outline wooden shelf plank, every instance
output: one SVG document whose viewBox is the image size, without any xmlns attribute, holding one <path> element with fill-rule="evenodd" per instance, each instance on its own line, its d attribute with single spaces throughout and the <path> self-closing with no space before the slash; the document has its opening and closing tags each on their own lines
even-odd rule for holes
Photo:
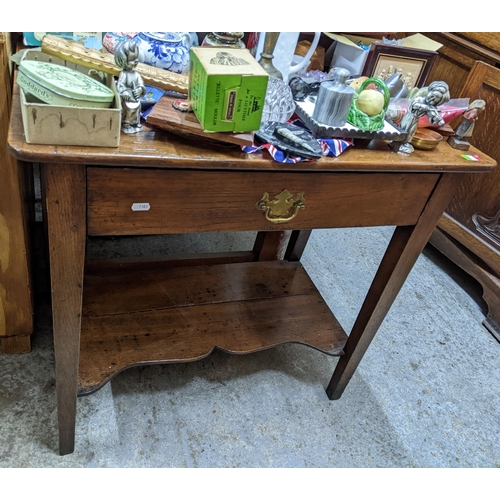
<svg viewBox="0 0 500 500">
<path fill-rule="evenodd" d="M 273 261 L 266 264 L 253 262 L 238 264 L 216 265 L 192 267 L 176 267 L 168 269 L 137 267 L 131 273 L 131 267 L 126 266 L 101 273 L 86 274 L 83 307 L 83 316 L 99 316 L 205 304 L 272 298 L 289 295 L 298 295 L 316 293 L 315 287 L 299 263 L 291 263 L 284 261 Z"/>
<path fill-rule="evenodd" d="M 254 352 L 286 343 L 300 343 L 308 345 L 330 355 L 342 355 L 347 336 L 299 262 L 273 261 L 170 269 L 155 272 L 150 269 L 144 271 L 113 268 L 108 275 L 94 274 L 87 276 L 85 281 L 79 371 L 79 395 L 90 394 L 101 387 L 120 371 L 133 365 L 195 361 L 206 357 L 216 348 L 232 353 L 239 354 Z"/>
</svg>

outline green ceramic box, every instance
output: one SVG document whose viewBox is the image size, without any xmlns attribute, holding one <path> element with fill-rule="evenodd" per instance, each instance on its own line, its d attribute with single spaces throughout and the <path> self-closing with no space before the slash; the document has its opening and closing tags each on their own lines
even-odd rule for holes
<svg viewBox="0 0 500 500">
<path fill-rule="evenodd" d="M 205 132 L 231 132 L 238 133 L 259 130 L 267 87 L 268 75 L 247 49 L 237 49 L 221 47 L 192 47 L 190 59 L 189 99 L 194 112 Z"/>
</svg>

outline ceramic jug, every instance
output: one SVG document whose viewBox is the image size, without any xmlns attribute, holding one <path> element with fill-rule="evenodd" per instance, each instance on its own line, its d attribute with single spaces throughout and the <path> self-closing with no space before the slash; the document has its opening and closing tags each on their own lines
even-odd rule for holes
<svg viewBox="0 0 500 500">
<path fill-rule="evenodd" d="M 192 43 L 192 38 L 189 32 L 139 32 L 133 39 L 137 43 L 139 50 L 139 58 L 140 62 L 176 73 L 183 74 L 187 74 L 189 70 L 189 66 L 190 58 L 189 54 Z"/>
<path fill-rule="evenodd" d="M 288 82 L 290 76 L 297 73 L 302 70 L 306 70 L 310 62 L 310 60 L 319 42 L 321 32 L 314 32 L 314 38 L 308 51 L 304 57 L 296 56 L 295 51 L 299 38 L 300 32 L 280 32 L 273 54 L 272 62 L 274 67 L 282 73 L 284 82 Z M 262 52 L 265 36 L 265 32 L 260 32 L 255 58 L 259 60 Z"/>
</svg>

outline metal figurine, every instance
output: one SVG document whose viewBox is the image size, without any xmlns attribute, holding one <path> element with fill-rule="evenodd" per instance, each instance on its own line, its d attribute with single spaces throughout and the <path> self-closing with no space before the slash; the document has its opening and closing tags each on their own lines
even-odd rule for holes
<svg viewBox="0 0 500 500">
<path fill-rule="evenodd" d="M 485 101 L 479 99 L 473 101 L 463 115 L 463 119 L 457 127 L 454 134 L 448 138 L 448 143 L 455 149 L 467 151 L 470 147 L 470 143 L 464 138 L 472 136 L 474 125 L 479 116 L 485 110 Z"/>
<path fill-rule="evenodd" d="M 420 92 L 420 95 L 411 100 L 406 113 L 402 118 L 400 127 L 408 134 L 404 142 L 395 142 L 391 143 L 391 147 L 399 153 L 406 154 L 411 154 L 414 150 L 411 141 L 418 126 L 418 122 L 421 117 L 426 116 L 431 124 L 435 124 L 442 126 L 446 123 L 440 115 L 437 108 L 450 100 L 449 88 L 446 82 L 442 81 L 435 81 L 428 86 L 425 92 Z"/>
<path fill-rule="evenodd" d="M 126 40 L 116 45 L 114 56 L 116 65 L 122 69 L 117 82 L 117 89 L 121 98 L 122 106 L 122 117 L 121 130 L 123 133 L 132 134 L 142 131 L 141 118 L 140 114 L 141 110 L 141 98 L 146 92 L 144 82 L 142 77 L 135 69 L 139 61 L 139 50 L 137 44 L 132 40 Z"/>
</svg>

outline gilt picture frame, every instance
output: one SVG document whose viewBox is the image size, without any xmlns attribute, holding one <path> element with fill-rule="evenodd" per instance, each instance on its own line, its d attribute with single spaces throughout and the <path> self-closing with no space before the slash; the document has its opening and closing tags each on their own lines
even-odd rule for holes
<svg viewBox="0 0 500 500">
<path fill-rule="evenodd" d="M 385 44 L 372 44 L 363 69 L 363 76 L 376 77 L 385 80 L 395 72 L 401 74 L 402 80 L 410 91 L 413 87 L 422 88 L 427 84 L 427 78 L 431 70 L 437 56 L 437 52 L 400 46 L 389 45 Z"/>
</svg>

